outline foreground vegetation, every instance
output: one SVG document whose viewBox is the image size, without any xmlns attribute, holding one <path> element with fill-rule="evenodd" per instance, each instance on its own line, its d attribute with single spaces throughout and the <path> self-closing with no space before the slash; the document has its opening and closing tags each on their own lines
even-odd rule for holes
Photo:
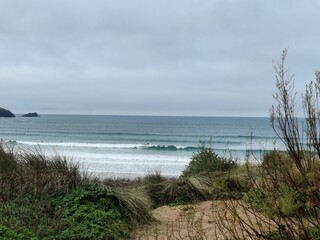
<svg viewBox="0 0 320 240">
<path fill-rule="evenodd" d="M 211 147 L 203 143 L 200 148 L 199 152 L 195 153 L 190 164 L 179 178 L 165 178 L 158 172 L 151 173 L 144 178 L 132 180 L 120 179 L 101 179 L 90 177 L 81 171 L 78 164 L 59 155 L 49 156 L 40 151 L 30 152 L 16 151 L 0 146 L 0 238 L 9 239 L 131 239 L 131 232 L 140 225 L 152 222 L 151 209 L 167 204 L 171 206 L 196 202 L 202 200 L 228 198 L 239 198 L 242 190 L 246 188 L 235 178 L 237 165 L 233 160 L 220 157 L 214 153 Z"/>
<path fill-rule="evenodd" d="M 192 203 L 205 200 L 212 200 L 212 220 L 206 220 L 215 222 L 214 228 L 225 239 L 320 239 L 320 113 L 318 106 L 320 91 L 320 71 L 316 71 L 316 81 L 309 84 L 303 98 L 303 107 L 306 116 L 303 125 L 297 117 L 296 107 L 297 101 L 293 86 L 292 77 L 286 75 L 284 64 L 286 53 L 285 49 L 280 63 L 275 66 L 277 77 L 277 91 L 275 95 L 276 105 L 271 108 L 271 125 L 286 147 L 285 151 L 276 150 L 263 153 L 256 163 L 250 162 L 239 164 L 233 159 L 217 156 L 210 143 L 200 143 L 200 149 L 193 156 L 189 164 L 179 178 L 165 178 L 158 172 L 152 173 L 143 178 L 130 181 L 125 179 L 99 179 L 91 177 L 80 171 L 79 165 L 61 156 L 47 156 L 40 151 L 30 152 L 20 152 L 0 146 L 0 239 L 135 239 L 133 232 L 142 225 L 149 224 L 154 220 L 150 210 L 163 205 L 175 206 L 185 204 L 183 208 L 186 213 L 194 208 Z M 191 239 L 206 239 L 206 235 L 199 221 L 192 214 L 187 224 L 198 224 L 189 230 L 196 229 L 195 234 L 186 234 Z M 174 239 L 168 232 L 167 239 Z M 217 201 L 224 206 L 218 208 Z"/>
<path fill-rule="evenodd" d="M 320 135 L 320 111 L 319 107 L 320 87 L 320 70 L 315 71 L 315 81 L 307 85 L 306 91 L 302 96 L 302 107 L 306 119 L 298 119 L 297 94 L 294 90 L 293 76 L 288 75 L 285 65 L 286 49 L 282 53 L 281 61 L 274 66 L 277 78 L 276 84 L 277 92 L 273 95 L 277 103 L 270 109 L 270 119 L 271 125 L 278 137 L 287 146 L 285 151 L 276 150 L 264 154 L 257 167 L 253 169 L 248 166 L 247 173 L 250 190 L 243 194 L 242 201 L 229 201 L 226 205 L 228 211 L 233 213 L 233 222 L 227 221 L 221 221 L 221 227 L 227 229 L 228 234 L 234 239 L 252 238 L 257 239 L 320 239 Z M 234 223 L 241 226 L 241 230 L 236 230 Z M 249 220 L 243 216 L 251 216 Z M 219 219 L 224 219 L 222 214 Z"/>
<path fill-rule="evenodd" d="M 59 156 L 49 157 L 39 152 L 29 153 L 17 153 L 4 151 L 0 146 L 0 237 L 7 239 L 118 239 L 127 237 L 135 224 L 151 221 L 150 209 L 151 203 L 144 191 L 137 186 L 125 188 L 107 186 L 96 179 L 92 179 L 81 173 L 78 165 L 69 161 L 65 157 Z"/>
</svg>

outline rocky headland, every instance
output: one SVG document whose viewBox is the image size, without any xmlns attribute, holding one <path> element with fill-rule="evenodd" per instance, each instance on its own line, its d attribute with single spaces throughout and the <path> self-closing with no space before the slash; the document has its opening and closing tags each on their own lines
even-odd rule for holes
<svg viewBox="0 0 320 240">
<path fill-rule="evenodd" d="M 10 111 L 6 109 L 2 108 L 0 108 L 0 117 L 15 117 L 15 115 Z"/>
</svg>

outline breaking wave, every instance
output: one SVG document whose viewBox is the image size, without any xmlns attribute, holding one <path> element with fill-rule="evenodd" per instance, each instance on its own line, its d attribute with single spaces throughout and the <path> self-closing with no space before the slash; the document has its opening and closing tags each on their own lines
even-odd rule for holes
<svg viewBox="0 0 320 240">
<path fill-rule="evenodd" d="M 25 145 L 36 146 L 42 146 L 63 147 L 71 147 L 92 148 L 100 148 L 121 149 L 136 149 L 160 151 L 194 151 L 198 150 L 198 147 L 188 146 L 163 145 L 141 144 L 122 144 L 100 143 L 88 143 L 66 142 L 40 142 L 18 141 L 14 141 L 14 143 Z"/>
</svg>

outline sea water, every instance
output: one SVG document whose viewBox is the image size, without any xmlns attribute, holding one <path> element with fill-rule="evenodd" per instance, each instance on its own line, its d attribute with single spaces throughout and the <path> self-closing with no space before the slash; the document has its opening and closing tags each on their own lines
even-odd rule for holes
<svg viewBox="0 0 320 240">
<path fill-rule="evenodd" d="M 199 141 L 211 141 L 213 149 L 221 156 L 232 157 L 242 162 L 245 158 L 246 149 L 256 152 L 272 149 L 274 144 L 277 140 L 267 118 L 227 117 L 171 117 L 149 116 L 103 116 L 81 115 L 43 115 L 38 118 L 25 118 L 18 116 L 14 118 L 0 118 L 0 137 L 3 144 L 12 146 L 16 149 L 31 150 L 39 149 L 48 154 L 58 154 L 67 155 L 69 159 L 79 162 L 83 169 L 94 175 L 106 177 L 121 177 L 132 178 L 145 175 L 154 171 L 158 171 L 167 176 L 179 176 L 190 160 L 193 154 L 198 151 Z"/>
</svg>

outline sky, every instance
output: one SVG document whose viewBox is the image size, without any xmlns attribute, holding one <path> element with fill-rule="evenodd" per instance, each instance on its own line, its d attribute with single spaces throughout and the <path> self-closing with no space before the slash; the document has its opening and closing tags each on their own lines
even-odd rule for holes
<svg viewBox="0 0 320 240">
<path fill-rule="evenodd" d="M 160 0 L 53 0 L 49 1 L 37 0 L 0 0 L 0 107 L 8 109 L 15 113 L 24 113 L 36 111 L 40 114 L 93 114 L 116 115 L 217 116 L 268 116 L 270 107 L 275 102 L 272 96 L 275 92 L 275 74 L 273 65 L 280 60 L 282 50 L 288 47 L 288 52 L 286 64 L 289 74 L 295 74 L 295 85 L 298 92 L 303 91 L 306 83 L 314 79 L 314 71 L 320 67 L 320 0 L 298 0 Z"/>
</svg>

